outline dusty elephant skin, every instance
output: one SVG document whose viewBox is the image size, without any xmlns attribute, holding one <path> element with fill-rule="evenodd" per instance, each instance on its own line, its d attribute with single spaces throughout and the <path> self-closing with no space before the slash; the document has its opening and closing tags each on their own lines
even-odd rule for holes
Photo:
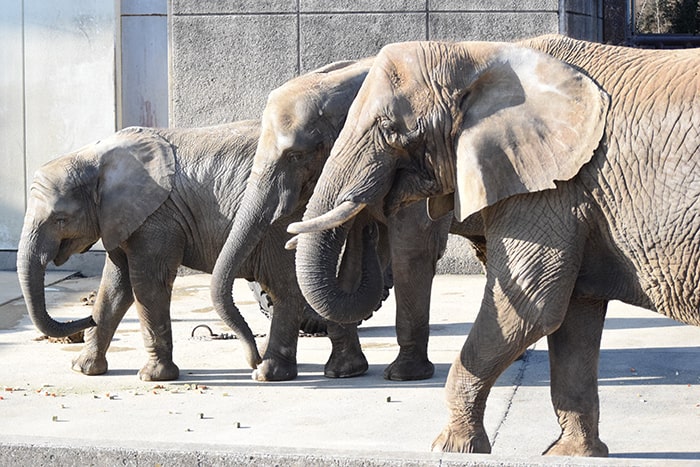
<svg viewBox="0 0 700 467">
<path fill-rule="evenodd" d="M 428 207 L 436 215 L 453 208 L 458 220 L 480 212 L 488 254 L 487 283 L 479 314 L 460 354 L 451 367 L 446 386 L 450 421 L 432 445 L 436 451 L 491 452 L 483 421 L 486 398 L 497 377 L 526 347 L 547 335 L 550 355 L 552 402 L 561 427 L 561 435 L 545 452 L 557 455 L 607 456 L 608 449 L 598 436 L 599 408 L 597 373 L 601 336 L 608 301 L 615 299 L 651 309 L 685 323 L 700 325 L 700 166 L 698 122 L 700 118 L 700 57 L 696 50 L 648 51 L 586 43 L 558 36 L 546 36 L 519 44 L 414 42 L 386 46 L 378 56 L 356 98 L 308 204 L 304 222 L 290 225 L 290 232 L 305 232 L 298 237 L 297 270 L 305 275 L 324 261 L 334 262 L 338 226 L 343 214 L 364 206 L 389 212 L 412 200 L 429 198 Z M 311 305 L 328 319 L 340 319 L 313 283 L 302 283 L 302 291 Z M 314 219 L 334 218 L 327 227 Z"/>
<path fill-rule="evenodd" d="M 18 255 L 18 272 L 30 314 L 37 327 L 47 335 L 58 336 L 72 333 L 75 328 L 95 324 L 85 332 L 86 347 L 73 363 L 74 370 L 91 375 L 107 372 L 106 353 L 118 324 L 135 299 L 149 360 L 139 373 L 142 380 L 169 380 L 178 378 L 179 369 L 172 361 L 172 340 L 169 308 L 173 283 L 179 265 L 211 273 L 239 207 L 252 164 L 260 129 L 259 121 L 243 121 L 224 125 L 194 129 L 165 129 L 127 128 L 104 140 L 52 161 L 39 169 L 33 182 Z M 47 314 L 43 292 L 45 267 L 51 260 L 59 266 L 72 255 L 86 250 L 101 237 L 108 254 L 91 317 L 76 323 L 58 323 Z M 282 247 L 289 236 L 284 230 L 288 222 L 301 217 L 300 210 L 267 230 L 235 276 L 257 281 L 275 297 L 278 310 L 272 322 L 271 339 L 276 333 L 298 335 L 298 327 L 287 329 L 286 325 L 297 321 L 286 319 L 284 313 L 299 314 L 305 305 L 295 278 L 294 255 Z M 253 368 L 262 361 L 250 329 L 239 312 L 223 319 L 243 341 L 248 363 Z M 264 355 L 280 353 L 273 339 Z"/>
<path fill-rule="evenodd" d="M 359 61 L 337 62 L 291 80 L 271 92 L 262 116 L 261 134 L 252 170 L 239 212 L 212 274 L 212 300 L 219 315 L 226 316 L 234 310 L 229 291 L 236 273 L 265 232 L 281 218 L 305 206 L 356 95 L 373 61 L 370 57 Z M 329 335 L 334 342 L 340 337 L 354 345 L 335 346 L 323 373 L 329 377 L 348 377 L 363 374 L 369 366 L 356 338 L 356 324 L 370 314 L 380 299 L 382 281 L 390 262 L 397 305 L 397 335 L 400 348 L 399 356 L 385 369 L 385 378 L 395 380 L 413 380 L 431 378 L 435 369 L 427 356 L 430 293 L 437 260 L 445 248 L 450 220 L 449 216 L 434 223 L 429 220 L 422 205 L 413 205 L 401 210 L 387 219 L 380 213 L 376 259 L 371 248 L 363 249 L 362 229 L 367 222 L 374 222 L 373 218 L 364 218 L 348 228 L 350 240 L 344 250 L 343 259 L 325 264 L 333 272 L 327 287 L 335 292 L 333 308 L 346 315 L 343 323 L 329 326 Z M 256 380 L 282 380 L 296 377 L 296 333 L 275 347 L 284 354 L 266 356 L 253 374 Z M 369 257 L 381 270 L 363 266 L 362 255 Z M 311 275 L 302 279 L 313 282 L 318 276 Z M 361 282 L 361 270 L 369 271 Z M 345 302 L 354 305 L 347 312 Z M 294 313 L 283 313 L 289 320 Z M 341 270 L 336 278 L 337 264 Z M 459 232 L 467 236 L 467 229 Z M 364 302 L 358 306 L 356 300 Z"/>
</svg>

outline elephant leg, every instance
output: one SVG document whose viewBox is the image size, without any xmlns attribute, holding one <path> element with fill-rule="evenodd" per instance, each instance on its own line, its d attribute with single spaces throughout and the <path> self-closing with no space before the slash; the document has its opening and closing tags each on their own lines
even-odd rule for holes
<svg viewBox="0 0 700 467">
<path fill-rule="evenodd" d="M 446 246 L 450 217 L 433 222 L 428 219 L 424 206 L 420 203 L 415 203 L 397 213 L 390 222 L 391 261 L 393 273 L 396 308 L 396 328 L 397 340 L 400 349 L 397 358 L 384 370 L 384 379 L 397 381 L 420 380 L 431 378 L 434 373 L 434 366 L 428 357 L 429 323 L 429 314 L 432 285 L 437 263 Z"/>
<path fill-rule="evenodd" d="M 359 376 L 365 373 L 368 369 L 368 362 L 362 351 L 357 330 L 357 324 L 341 324 L 328 321 L 328 335 L 332 344 L 332 351 L 324 369 L 324 376 L 331 378 L 345 378 Z"/>
<path fill-rule="evenodd" d="M 88 375 L 95 375 L 104 374 L 108 368 L 106 353 L 116 330 L 124 315 L 134 300 L 129 277 L 128 264 L 125 256 L 121 250 L 115 250 L 107 256 L 92 314 L 97 325 L 85 330 L 85 345 L 81 353 L 72 363 L 72 370 Z"/>
<path fill-rule="evenodd" d="M 172 258 L 173 251 L 182 251 L 173 242 L 162 250 L 157 248 L 145 255 L 146 248 L 137 248 L 138 254 L 129 255 L 130 275 L 145 348 L 149 357 L 147 362 L 138 373 L 141 380 L 148 381 L 161 381 L 174 380 L 179 377 L 179 368 L 175 364 L 172 357 L 173 347 L 172 332 L 170 314 L 171 294 L 177 271 L 177 267 L 180 263 L 176 258 Z"/>
<path fill-rule="evenodd" d="M 263 353 L 262 361 L 253 372 L 252 379 L 259 381 L 283 381 L 295 379 L 298 373 L 296 356 L 303 301 L 299 292 L 299 298 L 292 303 L 284 298 L 276 299 L 281 296 L 273 290 L 268 289 L 274 304 L 274 312 L 271 322 L 266 347 Z"/>
<path fill-rule="evenodd" d="M 446 384 L 446 389 L 450 418 L 447 426 L 433 443 L 433 449 L 446 451 L 488 453 L 492 450 L 483 423 L 485 404 L 491 388 L 503 371 L 529 346 L 544 336 L 555 332 L 564 320 L 580 267 L 585 236 L 575 216 L 545 214 L 554 204 L 542 196 L 523 196 L 518 203 L 505 203 L 498 208 L 486 209 L 493 215 L 486 226 L 488 254 L 486 287 L 479 312 L 460 354 L 451 367 Z M 528 201 L 545 199 L 545 203 L 530 205 Z"/>
<path fill-rule="evenodd" d="M 608 457 L 608 447 L 599 439 L 599 430 L 598 366 L 601 338 L 607 305 L 607 301 L 584 299 L 572 299 L 565 320 L 556 332 L 548 336 L 548 340 L 551 375 L 551 397 L 562 431 L 560 437 L 544 452 L 548 455 Z"/>
</svg>

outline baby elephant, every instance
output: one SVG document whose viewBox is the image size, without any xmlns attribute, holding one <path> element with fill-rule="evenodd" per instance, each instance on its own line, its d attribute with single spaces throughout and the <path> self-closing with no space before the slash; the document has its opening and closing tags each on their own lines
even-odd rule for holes
<svg viewBox="0 0 700 467">
<path fill-rule="evenodd" d="M 135 302 L 149 359 L 139 372 L 140 379 L 152 381 L 177 379 L 180 371 L 171 358 L 173 346 L 170 317 L 170 303 L 173 284 L 179 265 L 210 273 L 229 233 L 250 173 L 260 129 L 259 121 L 242 121 L 229 124 L 195 129 L 169 129 L 127 128 L 106 139 L 49 162 L 37 171 L 32 186 L 18 253 L 18 274 L 30 316 L 39 330 L 49 336 L 62 337 L 87 327 L 84 350 L 73 362 L 73 369 L 90 376 L 107 372 L 106 352 L 118 325 L 128 308 Z M 238 272 L 238 277 L 258 281 L 276 303 L 264 359 L 296 363 L 296 346 L 286 345 L 296 340 L 305 302 L 298 288 L 294 268 L 294 254 L 284 249 L 287 224 L 302 217 L 297 211 L 271 227 L 254 253 Z M 72 254 L 85 252 L 100 239 L 108 252 L 99 289 L 91 317 L 68 323 L 57 322 L 47 313 L 44 293 L 44 276 L 47 263 L 64 264 Z M 329 325 L 329 334 L 333 343 L 333 358 L 363 358 L 355 328 Z M 222 317 L 243 342 L 248 362 L 254 369 L 261 361 L 252 332 L 239 313 Z M 290 379 L 297 375 L 276 375 L 278 379 Z"/>
</svg>

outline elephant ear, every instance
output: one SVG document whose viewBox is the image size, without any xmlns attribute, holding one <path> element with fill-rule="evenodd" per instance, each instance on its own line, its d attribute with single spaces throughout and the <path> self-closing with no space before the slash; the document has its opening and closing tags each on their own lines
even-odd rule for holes
<svg viewBox="0 0 700 467">
<path fill-rule="evenodd" d="M 97 186 L 97 205 L 99 224 L 103 245 L 107 251 L 114 249 L 131 235 L 169 196 L 172 188 L 175 169 L 175 159 L 172 147 L 166 140 L 149 129 L 143 128 L 127 128 L 104 140 L 97 143 L 96 147 L 100 168 Z"/>
<path fill-rule="evenodd" d="M 486 54 L 475 68 L 475 76 L 460 93 L 461 126 L 456 138 L 456 168 L 455 215 L 460 221 L 487 206 L 514 195 L 556 188 L 554 181 L 566 181 L 575 176 L 583 165 L 591 159 L 603 135 L 609 98 L 592 80 L 572 67 L 548 55 L 526 48 L 513 45 L 501 45 Z M 480 50 L 467 51 L 469 57 L 479 57 Z"/>
</svg>

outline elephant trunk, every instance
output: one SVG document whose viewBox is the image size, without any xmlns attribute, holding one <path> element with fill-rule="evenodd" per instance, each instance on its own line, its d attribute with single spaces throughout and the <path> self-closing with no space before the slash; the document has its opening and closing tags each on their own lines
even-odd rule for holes
<svg viewBox="0 0 700 467">
<path fill-rule="evenodd" d="M 348 235 L 348 226 L 342 226 L 319 232 L 300 234 L 297 248 L 296 261 L 297 277 L 300 288 L 308 303 L 323 317 L 332 321 L 349 324 L 358 322 L 369 317 L 381 301 L 384 286 L 380 263 L 375 247 L 376 231 L 374 224 L 369 224 L 362 233 L 362 261 L 359 273 L 361 277 L 356 281 L 342 275 L 343 267 L 338 263 Z M 360 283 L 355 287 L 345 284 Z M 345 249 L 353 248 L 348 244 Z"/>
<path fill-rule="evenodd" d="M 242 266 L 263 237 L 273 220 L 274 212 L 263 207 L 267 205 L 275 207 L 275 203 L 266 203 L 267 197 L 256 185 L 249 183 L 240 208 L 237 213 L 231 230 L 213 268 L 211 286 L 211 296 L 214 308 L 223 321 L 229 326 L 244 343 L 247 361 L 252 368 L 256 368 L 262 360 L 259 354 L 252 331 L 236 306 L 232 294 L 233 283 Z"/>
<path fill-rule="evenodd" d="M 69 336 L 97 324 L 91 316 L 76 321 L 60 322 L 53 319 L 49 314 L 46 308 L 44 285 L 46 266 L 55 255 L 45 254 L 40 245 L 51 243 L 40 241 L 40 237 L 32 233 L 23 232 L 18 250 L 17 271 L 22 292 L 26 302 L 29 315 L 37 329 L 47 336 L 59 338 Z M 58 250 L 57 244 L 54 249 Z"/>
</svg>

